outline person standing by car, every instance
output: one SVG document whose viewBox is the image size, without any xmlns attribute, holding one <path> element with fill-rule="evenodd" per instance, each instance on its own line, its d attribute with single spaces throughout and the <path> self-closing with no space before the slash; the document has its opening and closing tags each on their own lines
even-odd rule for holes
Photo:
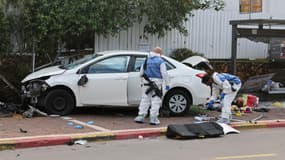
<svg viewBox="0 0 285 160">
<path fill-rule="evenodd" d="M 212 89 L 211 97 L 208 103 L 207 104 L 207 108 L 211 108 L 217 98 L 220 92 L 220 100 L 222 107 L 222 111 L 221 116 L 217 122 L 229 124 L 231 119 L 231 104 L 238 92 L 241 86 L 241 81 L 239 77 L 226 73 L 219 73 L 215 72 L 212 70 L 206 70 L 207 74 L 202 77 L 202 83 L 203 83 L 211 87 Z"/>
<path fill-rule="evenodd" d="M 149 123 L 152 125 L 159 125 L 160 123 L 159 118 L 158 120 L 159 110 L 161 105 L 162 99 L 162 93 L 163 93 L 161 89 L 165 90 L 163 91 L 169 90 L 169 86 L 165 84 L 167 84 L 168 79 L 166 67 L 164 60 L 161 57 L 162 53 L 162 49 L 159 47 L 155 47 L 148 57 L 145 62 L 141 67 L 140 71 L 140 75 L 142 78 L 142 98 L 139 106 L 139 110 L 138 115 L 134 120 L 138 123 L 143 123 L 146 116 L 148 112 L 149 107 L 151 107 L 150 110 L 150 119 Z"/>
</svg>

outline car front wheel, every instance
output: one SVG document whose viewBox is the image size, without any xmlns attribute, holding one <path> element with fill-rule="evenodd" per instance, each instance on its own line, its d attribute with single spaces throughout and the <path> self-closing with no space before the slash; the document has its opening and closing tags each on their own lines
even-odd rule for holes
<svg viewBox="0 0 285 160">
<path fill-rule="evenodd" d="M 50 114 L 65 115 L 70 114 L 73 110 L 75 106 L 75 104 L 73 96 L 67 91 L 63 89 L 53 89 L 55 90 L 51 90 L 47 95 L 45 99 L 45 107 L 46 111 Z"/>
<path fill-rule="evenodd" d="M 180 116 L 184 115 L 189 112 L 190 105 L 192 104 L 189 94 L 182 90 L 173 90 L 165 96 L 164 101 L 164 106 L 170 113 L 170 115 L 176 116 Z"/>
</svg>

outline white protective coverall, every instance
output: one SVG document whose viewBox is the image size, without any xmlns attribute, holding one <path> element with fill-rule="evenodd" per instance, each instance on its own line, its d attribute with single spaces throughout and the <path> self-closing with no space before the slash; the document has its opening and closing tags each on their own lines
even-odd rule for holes
<svg viewBox="0 0 285 160">
<path fill-rule="evenodd" d="M 150 87 L 146 85 L 143 85 L 149 83 L 143 78 L 141 79 L 142 83 L 142 98 L 139 107 L 139 115 L 143 115 L 143 116 L 147 115 L 149 107 L 151 106 L 150 113 L 150 117 L 158 117 L 159 113 L 159 109 L 162 101 L 160 97 L 156 96 L 153 95 L 155 95 L 154 91 L 149 92 L 151 93 L 146 94 L 146 90 Z M 162 77 L 163 78 L 157 78 L 149 77 L 150 80 L 156 83 L 160 90 L 163 89 L 161 93 L 165 93 L 165 90 L 168 79 L 166 67 L 165 63 L 161 63 L 160 66 L 160 73 Z M 160 56 L 160 54 L 154 52 L 150 52 L 149 58 L 153 57 L 154 56 Z M 141 75 L 141 78 L 145 71 L 143 65 L 140 70 L 140 77 Z"/>
<path fill-rule="evenodd" d="M 213 81 L 212 88 L 212 95 L 210 99 L 215 101 L 220 94 L 220 91 L 225 94 L 225 95 L 222 101 L 221 100 L 222 109 L 221 118 L 223 118 L 229 120 L 231 119 L 231 104 L 238 92 L 241 86 L 241 82 L 238 84 L 231 82 L 229 81 L 231 80 L 224 78 L 220 78 L 222 77 L 218 75 L 222 73 L 220 73 L 214 72 L 212 76 L 214 83 Z M 239 79 L 239 78 L 235 76 L 235 77 Z M 235 91 L 232 90 L 234 89 Z"/>
</svg>

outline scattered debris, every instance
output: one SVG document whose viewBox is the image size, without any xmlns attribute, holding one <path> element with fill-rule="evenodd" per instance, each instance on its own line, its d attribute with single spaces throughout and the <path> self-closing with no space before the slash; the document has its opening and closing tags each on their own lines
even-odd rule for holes
<svg viewBox="0 0 285 160">
<path fill-rule="evenodd" d="M 73 118 L 69 117 L 60 117 L 64 120 L 71 120 Z"/>
<path fill-rule="evenodd" d="M 49 115 L 49 117 L 60 117 L 60 115 L 56 115 L 52 114 L 53 115 Z"/>
<path fill-rule="evenodd" d="M 223 127 L 217 123 L 215 122 L 204 122 L 202 123 L 181 124 L 172 124 L 168 125 L 166 133 L 167 138 L 176 139 L 188 139 L 201 138 L 214 137 L 218 137 L 224 135 Z"/>
<path fill-rule="evenodd" d="M 144 138 L 141 134 L 140 136 L 139 134 L 138 139 L 143 139 Z"/>
<path fill-rule="evenodd" d="M 237 130 L 232 127 L 231 126 L 224 123 L 218 123 L 223 129 L 223 131 L 225 135 L 230 134 L 238 134 L 241 132 Z"/>
<path fill-rule="evenodd" d="M 270 94 L 281 94 L 285 93 L 285 89 L 283 84 L 279 82 L 271 81 L 273 80 L 268 80 L 266 84 L 263 86 L 261 90 L 264 92 L 266 92 Z"/>
<path fill-rule="evenodd" d="M 255 122 L 263 118 L 264 116 L 264 114 L 262 114 L 253 119 L 249 121 L 250 123 Z"/>
<path fill-rule="evenodd" d="M 28 131 L 21 128 L 19 128 L 20 132 L 23 133 L 27 133 Z"/>
<path fill-rule="evenodd" d="M 0 117 L 12 117 L 14 113 L 19 112 L 20 110 L 20 106 L 12 103 L 6 103 L 0 102 Z"/>
<path fill-rule="evenodd" d="M 244 120 L 236 119 L 232 118 L 231 121 L 238 122 L 252 123 L 255 123 L 253 124 L 258 123 L 256 122 L 264 117 L 264 114 L 260 114 L 260 115 L 253 119 L 249 120 Z"/>
<path fill-rule="evenodd" d="M 200 123 L 210 121 L 215 121 L 218 119 L 215 117 L 210 117 L 207 115 L 198 115 L 200 116 L 195 116 L 194 118 L 194 122 L 192 123 Z"/>
<path fill-rule="evenodd" d="M 282 103 L 281 103 L 278 101 L 277 101 L 272 104 L 274 107 L 281 108 L 283 107 Z"/>
<path fill-rule="evenodd" d="M 250 77 L 243 85 L 240 90 L 240 91 L 249 93 L 250 92 L 260 91 L 264 86 L 275 74 L 276 73 L 268 73 L 270 74 L 266 74 L 254 76 Z"/>
<path fill-rule="evenodd" d="M 87 144 L 87 140 L 78 140 L 74 141 L 74 144 L 84 145 Z"/>
<path fill-rule="evenodd" d="M 87 122 L 86 123 L 86 124 L 91 125 L 95 124 L 94 123 L 93 121 L 89 121 Z"/>
<path fill-rule="evenodd" d="M 75 124 L 72 122 L 68 122 L 67 125 L 69 126 L 73 126 Z"/>
<path fill-rule="evenodd" d="M 261 108 L 254 109 L 254 111 L 259 112 L 269 112 L 271 110 L 268 108 L 263 108 L 265 107 Z"/>
<path fill-rule="evenodd" d="M 29 105 L 28 104 L 29 109 L 23 113 L 23 116 L 27 118 L 32 118 L 34 115 L 34 113 L 37 113 L 43 116 L 48 116 L 48 114 L 41 111 L 40 110 L 33 107 Z"/>
<path fill-rule="evenodd" d="M 83 129 L 84 127 L 80 125 L 76 125 L 75 127 L 74 125 L 74 128 L 79 129 Z"/>
</svg>

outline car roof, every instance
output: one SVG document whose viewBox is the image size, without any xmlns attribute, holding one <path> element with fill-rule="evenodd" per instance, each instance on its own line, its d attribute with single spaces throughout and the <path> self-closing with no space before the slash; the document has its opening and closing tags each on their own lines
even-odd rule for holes
<svg viewBox="0 0 285 160">
<path fill-rule="evenodd" d="M 106 55 L 119 54 L 133 54 L 142 55 L 146 55 L 149 53 L 147 52 L 142 51 L 128 50 L 110 50 L 108 51 L 103 51 L 95 53 L 96 54 Z"/>
</svg>

